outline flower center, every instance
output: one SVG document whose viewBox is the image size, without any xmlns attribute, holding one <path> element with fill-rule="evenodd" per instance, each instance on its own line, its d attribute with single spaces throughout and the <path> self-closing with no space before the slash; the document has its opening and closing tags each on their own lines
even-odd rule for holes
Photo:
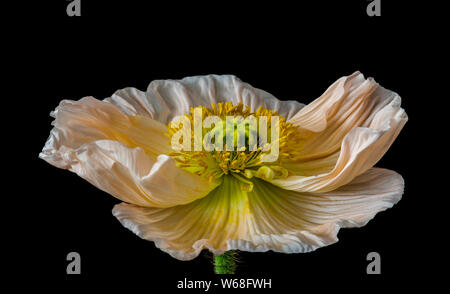
<svg viewBox="0 0 450 294">
<path fill-rule="evenodd" d="M 256 177 L 269 180 L 288 176 L 288 171 L 282 167 L 283 161 L 293 158 L 296 153 L 295 149 L 301 139 L 297 131 L 297 127 L 287 122 L 285 118 L 274 111 L 261 107 L 255 112 L 251 112 L 249 107 L 240 103 L 234 106 L 232 102 L 212 104 L 210 109 L 203 106 L 192 108 L 189 113 L 169 124 L 169 133 L 174 151 L 170 154 L 176 161 L 178 166 L 188 171 L 207 178 L 211 181 L 217 180 L 225 175 L 232 176 L 239 180 L 243 190 L 251 191 L 253 187 L 251 177 Z M 174 142 L 186 148 L 174 148 Z M 184 131 L 184 137 L 178 135 Z"/>
</svg>

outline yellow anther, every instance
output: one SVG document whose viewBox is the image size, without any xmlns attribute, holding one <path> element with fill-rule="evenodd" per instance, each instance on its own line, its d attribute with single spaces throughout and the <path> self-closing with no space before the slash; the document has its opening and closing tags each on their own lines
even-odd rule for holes
<svg viewBox="0 0 450 294">
<path fill-rule="evenodd" d="M 246 139 L 245 146 L 238 148 L 236 147 L 237 141 L 235 136 L 234 151 L 224 151 L 229 149 L 225 143 L 225 131 L 224 134 L 224 142 L 223 151 L 216 146 L 214 150 L 210 152 L 204 150 L 200 151 L 194 151 L 194 118 L 195 108 L 190 108 L 190 112 L 184 115 L 191 122 L 191 135 L 192 151 L 182 151 L 169 153 L 170 156 L 174 158 L 178 166 L 206 178 L 210 181 L 214 181 L 224 175 L 235 175 L 240 177 L 242 183 L 244 189 L 252 190 L 251 179 L 255 176 L 267 180 L 288 176 L 288 171 L 281 166 L 286 159 L 295 159 L 299 156 L 302 145 L 307 134 L 300 132 L 297 127 L 287 122 L 284 117 L 279 116 L 277 112 L 265 108 L 261 106 L 254 112 L 247 106 L 240 102 L 234 106 L 232 102 L 221 102 L 216 104 L 212 104 L 210 108 L 202 106 L 198 106 L 202 111 L 202 121 L 208 116 L 217 116 L 222 119 L 224 126 L 226 122 L 226 116 L 239 116 L 245 119 L 247 116 L 266 116 L 267 122 L 267 133 L 269 136 L 268 141 L 262 149 L 257 143 L 252 146 L 246 146 L 249 144 L 248 131 L 245 132 Z M 277 143 L 279 144 L 279 157 L 277 161 L 268 163 L 261 161 L 261 156 L 269 152 L 271 147 L 275 141 L 270 141 L 271 127 L 279 127 L 279 138 Z M 169 123 L 167 136 L 171 137 L 183 127 L 180 123 L 177 128 L 172 128 L 170 123 Z M 271 116 L 278 116 L 278 123 L 272 126 L 271 121 Z M 203 135 L 212 130 L 202 128 Z M 235 126 L 245 120 L 234 120 Z M 246 180 L 248 183 L 242 181 L 242 179 Z"/>
</svg>

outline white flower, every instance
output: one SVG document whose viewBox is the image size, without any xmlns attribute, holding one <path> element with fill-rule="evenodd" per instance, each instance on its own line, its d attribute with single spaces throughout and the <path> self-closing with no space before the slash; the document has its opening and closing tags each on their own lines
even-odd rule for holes
<svg viewBox="0 0 450 294">
<path fill-rule="evenodd" d="M 194 259 L 204 247 L 217 254 L 234 249 L 259 252 L 270 250 L 287 253 L 307 252 L 337 242 L 337 232 L 342 227 L 357 227 L 365 225 L 377 213 L 393 206 L 402 196 L 404 184 L 402 177 L 393 171 L 373 167 L 388 149 L 408 119 L 400 104 L 400 97 L 357 72 L 350 76 L 341 78 L 328 88 L 322 96 L 306 106 L 294 101 L 280 101 L 270 94 L 249 85 L 230 75 L 219 76 L 215 75 L 190 77 L 179 80 L 153 80 L 145 93 L 131 87 L 117 91 L 113 96 L 102 101 L 89 97 L 76 101 L 63 100 L 52 114 L 54 127 L 40 157 L 56 167 L 71 170 L 100 189 L 123 201 L 114 207 L 113 213 L 123 225 L 141 237 L 154 242 L 158 248 L 181 260 Z M 174 154 L 170 144 L 168 124 L 177 116 L 189 114 L 191 108 L 200 106 L 213 112 L 213 107 L 234 107 L 240 103 L 247 107 L 250 112 L 277 113 L 286 119 L 285 129 L 290 130 L 280 151 L 283 155 L 276 164 L 258 165 L 249 164 L 247 156 L 232 168 L 222 162 L 226 156 L 240 156 L 237 151 L 230 154 L 219 153 L 202 173 L 198 168 L 201 162 L 185 153 Z M 212 178 L 207 177 L 213 169 L 221 171 Z M 239 111 L 246 111 L 241 105 Z"/>
</svg>

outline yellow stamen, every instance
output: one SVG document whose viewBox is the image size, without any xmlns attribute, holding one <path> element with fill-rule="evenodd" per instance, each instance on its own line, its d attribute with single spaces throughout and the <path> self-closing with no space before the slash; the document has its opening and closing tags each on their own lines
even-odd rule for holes
<svg viewBox="0 0 450 294">
<path fill-rule="evenodd" d="M 202 110 L 202 121 L 208 116 L 218 116 L 222 121 L 224 129 L 223 136 L 223 152 L 217 147 L 210 152 L 204 150 L 200 151 L 185 151 L 183 150 L 168 154 L 175 159 L 179 167 L 196 174 L 198 174 L 213 181 L 224 175 L 231 174 L 242 182 L 241 188 L 247 190 L 251 190 L 253 186 L 250 179 L 255 176 L 266 180 L 270 180 L 274 178 L 287 177 L 288 173 L 282 166 L 284 161 L 294 159 L 304 140 L 297 128 L 287 121 L 276 112 L 265 108 L 261 106 L 255 112 L 251 112 L 250 107 L 239 103 L 235 105 L 231 102 L 212 104 L 210 109 L 200 105 L 197 108 Z M 267 133 L 270 138 L 270 127 L 276 127 L 271 125 L 271 116 L 279 116 L 277 126 L 279 129 L 279 155 L 277 160 L 273 162 L 261 162 L 261 156 L 267 153 L 267 149 L 259 147 L 258 148 L 242 147 L 237 150 L 236 125 L 243 122 L 239 120 L 234 121 L 235 126 L 234 145 L 231 151 L 227 151 L 227 146 L 225 143 L 225 128 L 227 116 L 239 117 L 240 116 L 244 119 L 252 115 L 256 117 L 263 116 L 267 116 Z M 195 109 L 191 107 L 190 114 L 184 114 L 189 120 L 192 126 L 194 126 L 194 113 Z M 170 123 L 168 136 L 171 137 L 183 126 L 181 124 L 176 128 L 172 128 Z M 217 129 L 215 126 L 210 128 L 202 128 L 202 134 L 203 136 L 212 130 L 216 133 Z M 250 131 L 248 123 L 244 128 L 247 143 Z M 270 147 L 274 143 L 268 138 L 269 142 L 266 147 Z M 194 146 L 194 137 L 191 136 L 191 146 Z M 194 133 L 193 128 L 191 128 L 192 136 Z"/>
</svg>

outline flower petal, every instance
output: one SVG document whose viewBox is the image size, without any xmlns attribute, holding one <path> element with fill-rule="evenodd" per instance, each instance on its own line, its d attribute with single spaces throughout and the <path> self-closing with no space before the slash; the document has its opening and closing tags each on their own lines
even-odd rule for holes
<svg viewBox="0 0 450 294">
<path fill-rule="evenodd" d="M 62 101 L 52 114 L 55 118 L 50 136 L 39 157 L 57 167 L 73 171 L 99 188 L 124 201 L 144 206 L 165 207 L 188 203 L 205 195 L 216 186 L 198 176 L 177 168 L 173 160 L 167 156 L 159 154 L 172 152 L 166 135 L 167 127 L 158 122 L 143 116 L 127 116 L 114 105 L 88 97 L 77 101 Z"/>
<path fill-rule="evenodd" d="M 207 196 L 189 204 L 164 209 L 140 207 L 123 203 L 115 206 L 113 213 L 123 225 L 142 238 L 155 242 L 157 247 L 179 260 L 189 260 L 195 258 L 205 247 L 215 254 L 221 254 L 225 251 L 235 249 L 260 252 L 269 250 L 288 253 L 307 252 L 336 242 L 339 227 L 364 226 L 377 212 L 387 209 L 400 200 L 403 190 L 403 180 L 400 175 L 388 170 L 372 168 L 349 184 L 329 193 L 301 193 L 283 190 L 264 181 L 256 179 L 253 191 L 248 193 L 240 190 L 238 181 L 226 176 L 224 182 Z"/>
<path fill-rule="evenodd" d="M 132 116 L 138 115 L 145 116 L 149 117 L 153 119 L 156 115 L 156 113 L 161 112 L 163 109 L 156 104 L 154 104 L 152 100 L 148 98 L 147 94 L 144 92 L 132 87 L 129 87 L 116 91 L 112 96 L 105 99 L 103 101 L 111 103 L 115 105 L 119 108 L 126 114 Z"/>
<path fill-rule="evenodd" d="M 100 189 L 123 201 L 146 207 L 169 207 L 189 203 L 208 194 L 218 184 L 210 183 L 207 180 L 178 168 L 172 158 L 166 155 L 160 155 L 153 161 L 142 148 L 138 147 L 132 149 L 117 141 L 105 140 L 99 140 L 92 143 L 85 144 L 74 150 L 66 150 L 61 155 L 66 161 L 66 168 L 76 173 Z"/>
<path fill-rule="evenodd" d="M 168 131 L 166 126 L 156 121 L 144 116 L 131 116 L 125 115 L 122 111 L 112 104 L 97 100 L 91 97 L 86 97 L 78 101 L 63 100 L 57 108 L 50 114 L 56 119 L 51 123 L 54 127 L 51 131 L 50 136 L 46 143 L 41 154 L 52 164 L 59 167 L 64 168 L 64 162 L 59 153 L 60 148 L 69 149 L 76 149 L 84 144 L 93 142 L 97 140 L 115 140 L 123 143 L 130 147 L 142 147 L 148 154 L 154 158 L 160 154 L 171 152 L 169 139 L 165 135 Z"/>
<path fill-rule="evenodd" d="M 294 101 L 280 101 L 272 95 L 262 90 L 255 88 L 248 84 L 243 82 L 233 75 L 208 75 L 188 77 L 180 80 L 156 80 L 151 82 L 146 93 L 133 88 L 126 88 L 115 93 L 112 97 L 104 100 L 118 106 L 121 110 L 130 115 L 134 114 L 147 115 L 165 124 L 167 124 L 177 116 L 189 113 L 191 107 L 195 107 L 201 105 L 208 107 L 212 104 L 231 101 L 235 104 L 241 102 L 245 105 L 250 106 L 252 111 L 256 111 L 261 106 L 277 111 L 288 119 L 294 116 L 304 105 Z"/>
<path fill-rule="evenodd" d="M 331 103 L 333 110 L 328 109 L 325 113 L 336 112 L 337 118 L 331 119 L 332 124 L 321 115 L 322 120 L 314 117 L 314 113 L 308 112 L 313 118 L 309 121 L 305 121 L 303 126 L 318 131 L 325 127 L 321 133 L 315 133 L 306 140 L 303 155 L 302 159 L 295 162 L 287 163 L 287 168 L 296 174 L 285 179 L 277 179 L 270 182 L 285 189 L 301 192 L 324 192 L 333 190 L 348 183 L 357 176 L 363 173 L 378 162 L 391 145 L 407 121 L 407 116 L 405 112 L 400 106 L 401 100 L 398 95 L 377 85 L 373 86 L 371 81 L 367 80 L 356 85 L 352 84 L 348 89 L 355 89 L 350 93 L 361 92 L 369 92 L 369 96 L 361 95 L 353 95 L 359 99 L 344 102 Z M 343 113 L 352 112 L 354 107 L 351 103 L 358 105 L 372 105 L 368 108 L 358 106 L 355 111 L 356 116 L 347 116 Z M 361 75 L 353 75 L 351 79 L 361 80 Z M 342 95 L 345 90 L 341 89 L 339 97 L 348 97 L 352 95 Z M 335 100 L 331 94 L 327 94 L 328 90 L 325 96 L 332 101 Z M 299 122 L 299 115 L 303 110 L 291 121 Z M 319 97 L 319 102 L 328 104 Z M 340 104 L 338 110 L 336 104 Z M 340 147 L 336 147 L 339 141 Z M 335 89 L 337 85 L 330 88 Z M 346 107 L 341 106 L 348 103 Z"/>
<path fill-rule="evenodd" d="M 376 114 L 399 96 L 395 93 L 383 88 L 371 78 L 365 79 L 361 73 L 356 72 L 348 77 L 342 77 L 327 89 L 325 93 L 320 97 L 300 110 L 291 120 L 291 122 L 301 128 L 307 138 L 307 141 L 298 155 L 303 161 L 308 159 L 321 157 L 329 155 L 339 150 L 342 141 L 346 134 L 352 129 L 356 127 L 368 127 Z"/>
</svg>

